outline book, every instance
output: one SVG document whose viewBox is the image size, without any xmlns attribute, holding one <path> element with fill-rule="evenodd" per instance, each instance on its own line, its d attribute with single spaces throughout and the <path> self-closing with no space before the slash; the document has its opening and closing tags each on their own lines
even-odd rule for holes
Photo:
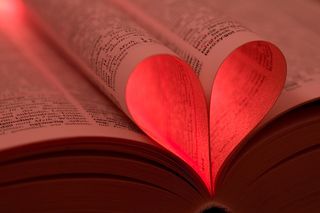
<svg viewBox="0 0 320 213">
<path fill-rule="evenodd" d="M 227 2 L 217 1 L 165 0 L 156 2 L 145 0 L 68 0 L 33 0 L 17 1 L 9 0 L 0 2 L 0 116 L 1 165 L 0 176 L 1 192 L 0 207 L 2 212 L 313 212 L 319 211 L 320 113 L 319 31 L 316 19 L 319 5 L 315 0 L 304 4 L 298 1 L 237 1 Z M 221 12 L 234 16 L 237 21 L 224 16 Z M 251 28 L 267 38 L 262 40 Z M 250 29 L 239 22 L 247 23 Z"/>
</svg>

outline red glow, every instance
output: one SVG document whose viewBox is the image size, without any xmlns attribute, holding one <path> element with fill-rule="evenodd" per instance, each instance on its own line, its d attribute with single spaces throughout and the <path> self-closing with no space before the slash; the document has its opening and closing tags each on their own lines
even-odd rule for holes
<svg viewBox="0 0 320 213">
<path fill-rule="evenodd" d="M 127 85 L 126 94 L 127 105 L 130 113 L 137 124 L 152 138 L 161 145 L 188 163 L 202 178 L 209 190 L 211 185 L 209 175 L 210 177 L 208 127 L 208 118 L 206 104 L 203 91 L 200 83 L 189 66 L 176 57 L 165 55 L 158 55 L 146 59 L 137 66 L 131 75 Z"/>
<path fill-rule="evenodd" d="M 1 0 L 0 3 L 0 9 L 1 13 L 14 13 L 16 10 L 16 1 L 12 0 Z"/>
<path fill-rule="evenodd" d="M 0 0 L 0 26 L 3 26 L 12 28 L 16 27 L 17 22 L 20 22 L 22 18 L 24 11 L 24 9 L 23 4 L 21 0 Z"/>
<path fill-rule="evenodd" d="M 215 183 L 217 175 L 228 157 L 243 139 L 262 119 L 270 109 L 282 90 L 285 79 L 286 71 L 286 66 L 284 57 L 280 51 L 270 43 L 257 41 L 246 44 L 234 51 L 222 64 L 216 77 L 213 87 L 210 108 L 210 132 L 212 168 L 212 182 Z"/>
</svg>

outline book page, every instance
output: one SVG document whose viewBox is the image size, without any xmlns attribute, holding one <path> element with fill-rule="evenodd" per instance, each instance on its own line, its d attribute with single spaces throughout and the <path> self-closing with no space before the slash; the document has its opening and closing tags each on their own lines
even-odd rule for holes
<svg viewBox="0 0 320 213">
<path fill-rule="evenodd" d="M 35 21 L 48 31 L 61 47 L 75 56 L 82 65 L 89 69 L 84 69 L 88 75 L 114 103 L 120 107 L 129 115 L 125 99 L 126 86 L 130 74 L 138 63 L 144 59 L 157 54 L 173 54 L 170 50 L 164 47 L 124 14 L 112 5 L 105 5 L 102 0 L 86 1 L 82 0 L 64 1 L 53 1 L 27 0 L 26 3 L 28 7 L 29 11 L 33 11 Z M 59 16 L 55 13 L 59 10 Z"/>
<path fill-rule="evenodd" d="M 288 74 L 284 90 L 281 95 L 276 104 L 265 120 L 265 122 L 292 108 L 300 105 L 306 102 L 320 98 L 320 40 L 320 26 L 318 22 L 318 18 L 320 9 L 320 2 L 315 0 L 302 1 L 298 0 L 291 1 L 287 0 L 283 1 L 265 1 L 261 0 L 255 1 L 246 1 L 234 0 L 230 2 L 218 1 L 211 1 L 212 5 L 218 9 L 237 18 L 260 34 L 264 35 L 268 38 L 273 41 L 282 49 L 287 60 L 288 70 Z"/>
<path fill-rule="evenodd" d="M 0 13 L 0 127 L 0 150 L 43 141 L 57 139 L 64 139 L 76 137 L 101 137 L 125 139 L 139 141 L 144 143 L 153 144 L 120 110 L 81 75 L 76 72 L 77 67 L 65 61 L 35 33 L 31 31 L 18 14 L 20 10 L 16 8 L 15 14 L 10 18 L 10 13 Z"/>
<path fill-rule="evenodd" d="M 143 29 L 129 16 L 115 5 L 104 0 L 87 1 L 83 0 L 62 1 L 51 0 L 47 1 L 27 0 L 28 10 L 31 14 L 31 19 L 37 28 L 43 29 L 50 38 L 79 64 L 87 77 L 95 84 L 118 106 L 151 138 L 189 164 L 202 178 L 206 186 L 210 189 L 210 167 L 205 165 L 209 160 L 208 148 L 209 144 L 208 137 L 208 119 L 205 99 L 201 85 L 189 65 L 180 59 L 171 51 Z"/>
<path fill-rule="evenodd" d="M 233 19 L 226 17 L 212 8 L 208 7 L 207 1 L 175 0 L 149 1 L 145 0 L 114 0 L 113 2 L 121 7 L 141 23 L 160 40 L 168 46 L 191 65 L 199 78 L 204 89 L 210 112 L 210 148 L 212 168 L 212 181 L 213 183 L 223 162 L 240 142 L 262 119 L 272 106 L 280 93 L 284 84 L 286 68 L 285 60 L 278 48 L 271 43 L 261 38 L 249 29 Z"/>
</svg>

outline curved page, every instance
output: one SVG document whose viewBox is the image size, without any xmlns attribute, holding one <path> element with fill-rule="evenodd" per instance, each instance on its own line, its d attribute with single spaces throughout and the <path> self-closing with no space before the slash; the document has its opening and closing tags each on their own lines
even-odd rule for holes
<svg viewBox="0 0 320 213">
<path fill-rule="evenodd" d="M 208 119 L 204 96 L 200 83 L 186 63 L 176 57 L 174 53 L 162 45 L 142 29 L 121 10 L 111 3 L 103 0 L 88 1 L 84 0 L 62 1 L 50 0 L 46 1 L 38 0 L 26 0 L 33 14 L 34 19 L 43 26 L 60 45 L 82 64 L 87 75 L 95 84 L 129 116 L 152 138 L 160 144 L 187 162 L 201 176 L 208 188 L 210 188 L 210 173 L 208 148 L 209 144 L 208 135 Z"/>
</svg>

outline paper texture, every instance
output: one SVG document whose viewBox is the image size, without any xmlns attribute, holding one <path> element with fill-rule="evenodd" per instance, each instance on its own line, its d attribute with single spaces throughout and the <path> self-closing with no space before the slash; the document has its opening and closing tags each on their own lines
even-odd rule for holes
<svg viewBox="0 0 320 213">
<path fill-rule="evenodd" d="M 53 1 L 30 0 L 25 1 L 38 17 L 39 21 L 47 25 L 52 31 L 53 35 L 63 47 L 72 51 L 89 69 L 86 69 L 88 77 L 94 81 L 108 97 L 124 111 L 129 116 L 127 109 L 125 98 L 125 90 L 129 76 L 137 64 L 149 56 L 161 54 L 169 54 L 174 55 L 170 50 L 161 45 L 126 15 L 125 13 L 106 1 L 97 0 L 89 1 L 82 0 L 64 1 Z M 56 11 L 59 11 L 59 15 L 56 15 Z"/>
<path fill-rule="evenodd" d="M 1 25 L 0 30 L 1 67 L 0 68 L 1 80 L 0 131 L 1 149 L 10 148 L 24 144 L 53 139 L 58 139 L 76 137 L 104 137 L 129 139 L 143 142 L 150 143 L 136 126 L 111 102 L 80 74 L 76 72 L 77 67 L 68 63 L 63 59 L 40 38 L 36 35 L 20 20 L 10 21 L 12 27 Z"/>
<path fill-rule="evenodd" d="M 320 97 L 320 68 L 319 64 L 320 58 L 320 26 L 317 19 L 320 7 L 319 2 L 311 0 L 305 1 L 293 0 L 295 1 L 265 1 L 261 0 L 255 1 L 244 1 L 234 0 L 230 2 L 218 1 L 206 1 L 209 5 L 234 17 L 252 28 L 258 33 L 263 35 L 274 42 L 282 49 L 287 61 L 288 69 L 286 85 L 280 97 L 265 121 L 269 120 L 286 111 L 293 107 L 297 106 Z"/>
</svg>

